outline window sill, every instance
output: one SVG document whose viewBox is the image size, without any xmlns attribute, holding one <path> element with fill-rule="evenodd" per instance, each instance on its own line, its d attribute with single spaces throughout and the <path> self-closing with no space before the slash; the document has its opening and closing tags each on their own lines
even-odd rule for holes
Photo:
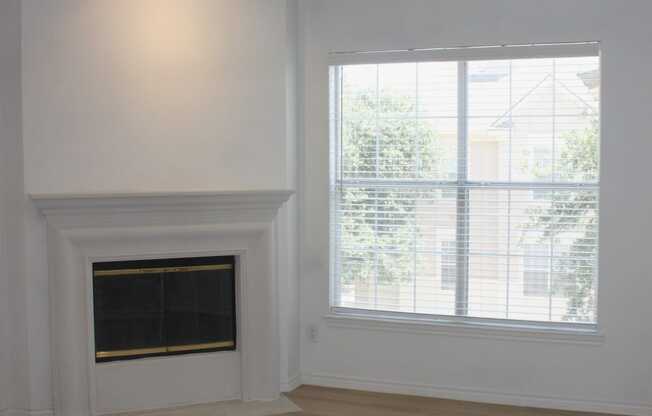
<svg viewBox="0 0 652 416">
<path fill-rule="evenodd" d="M 600 331 L 590 328 L 567 328 L 551 327 L 544 324 L 498 323 L 483 323 L 441 319 L 425 319 L 409 318 L 376 314 L 361 314 L 337 312 L 333 311 L 323 317 L 329 327 L 352 329 L 439 335 L 462 337 L 484 338 L 519 341 L 526 342 L 545 342 L 590 345 L 603 345 L 606 336 Z"/>
</svg>

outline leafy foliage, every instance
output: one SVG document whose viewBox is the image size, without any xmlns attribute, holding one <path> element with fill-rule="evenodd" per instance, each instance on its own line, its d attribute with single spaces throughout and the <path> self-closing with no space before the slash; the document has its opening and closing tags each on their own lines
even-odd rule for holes
<svg viewBox="0 0 652 416">
<path fill-rule="evenodd" d="M 596 302 L 594 286 L 595 274 L 594 266 L 597 256 L 598 220 L 597 191 L 586 190 L 576 191 L 554 191 L 550 207 L 531 211 L 531 228 L 543 230 L 541 240 L 546 242 L 564 235 L 573 237 L 573 241 L 561 259 L 555 261 L 553 268 L 553 289 L 560 286 L 568 300 L 565 321 L 593 321 Z M 564 138 L 564 144 L 558 167 L 560 181 L 596 181 L 599 173 L 599 130 L 597 120 L 591 120 L 590 126 L 586 129 L 569 132 Z"/>
<path fill-rule="evenodd" d="M 346 186 L 341 190 L 340 209 L 344 226 L 341 230 L 340 240 L 342 245 L 340 255 L 346 258 L 339 275 L 343 282 L 368 281 L 376 277 L 379 283 L 397 283 L 410 278 L 409 273 L 412 264 L 415 226 L 415 197 L 418 191 L 390 186 L 393 179 L 419 179 L 439 171 L 442 158 L 442 151 L 435 131 L 426 124 L 414 117 L 415 103 L 413 98 L 395 93 L 377 93 L 371 91 L 360 91 L 344 100 L 342 113 L 350 116 L 342 122 L 342 170 L 344 179 L 361 179 L 378 180 L 376 184 L 365 186 Z M 412 193 L 411 198 L 405 198 L 406 193 Z M 369 247 L 375 254 L 369 255 Z"/>
</svg>

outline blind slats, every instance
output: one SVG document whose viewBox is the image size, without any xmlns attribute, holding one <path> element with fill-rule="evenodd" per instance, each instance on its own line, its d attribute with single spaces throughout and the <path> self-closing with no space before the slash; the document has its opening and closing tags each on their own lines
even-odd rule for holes
<svg viewBox="0 0 652 416">
<path fill-rule="evenodd" d="M 473 318 L 547 322 L 565 324 L 593 324 L 596 320 L 599 195 L 599 62 L 595 43 L 555 46 L 424 51 L 394 54 L 358 54 L 374 64 L 354 65 L 338 54 L 340 65 L 331 67 L 331 128 L 332 154 L 331 201 L 333 308 Z"/>
</svg>

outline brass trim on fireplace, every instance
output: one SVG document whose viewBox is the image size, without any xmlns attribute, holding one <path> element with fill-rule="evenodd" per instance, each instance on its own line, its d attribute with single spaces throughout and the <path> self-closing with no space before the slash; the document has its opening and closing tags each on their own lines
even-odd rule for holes
<svg viewBox="0 0 652 416">
<path fill-rule="evenodd" d="M 155 354 L 171 352 L 181 352 L 219 348 L 234 347 L 234 341 L 219 341 L 221 342 L 204 343 L 185 345 L 169 346 L 121 350 L 109 351 L 102 351 L 96 352 L 96 358 L 108 358 Z"/>
<path fill-rule="evenodd" d="M 106 358 L 119 357 L 139 355 L 145 355 L 150 354 L 163 353 L 167 352 L 167 347 L 154 347 L 152 348 L 144 348 L 123 350 L 107 351 L 102 351 L 96 352 L 96 358 Z"/>
<path fill-rule="evenodd" d="M 215 265 L 203 265 L 189 266 L 167 267 L 138 268 L 128 269 L 106 270 L 100 270 L 94 271 L 94 277 L 119 276 L 125 276 L 145 274 L 155 274 L 162 273 L 183 272 L 202 271 L 217 270 L 231 270 L 234 266 L 231 264 L 219 264 Z"/>
<path fill-rule="evenodd" d="M 177 352 L 199 350 L 205 349 L 220 348 L 234 347 L 234 341 L 223 341 L 221 342 L 204 343 L 196 344 L 184 345 L 172 346 L 168 346 L 167 349 L 168 352 Z"/>
</svg>

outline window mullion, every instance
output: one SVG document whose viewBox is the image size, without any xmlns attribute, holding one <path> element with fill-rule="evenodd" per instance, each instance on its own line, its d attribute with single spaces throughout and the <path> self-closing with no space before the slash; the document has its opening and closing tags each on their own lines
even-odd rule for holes
<svg viewBox="0 0 652 416">
<path fill-rule="evenodd" d="M 418 261 L 417 257 L 418 237 L 417 238 L 418 233 L 416 199 L 415 204 L 413 223 L 412 226 L 412 294 L 412 306 L 413 312 L 417 312 L 417 265 Z M 415 63 L 415 132 L 418 132 L 419 118 L 419 63 Z M 415 167 L 414 177 L 418 179 L 421 175 L 420 162 L 420 142 L 421 138 L 417 135 L 414 139 L 415 143 Z"/>
<path fill-rule="evenodd" d="M 469 260 L 468 256 L 469 242 L 469 190 L 466 184 L 468 177 L 468 130 L 468 122 L 467 118 L 468 108 L 467 75 L 467 62 L 461 60 L 458 64 L 458 117 L 457 170 L 457 209 L 456 224 L 457 260 L 456 300 L 455 314 L 464 316 L 468 314 L 468 280 Z"/>
</svg>

